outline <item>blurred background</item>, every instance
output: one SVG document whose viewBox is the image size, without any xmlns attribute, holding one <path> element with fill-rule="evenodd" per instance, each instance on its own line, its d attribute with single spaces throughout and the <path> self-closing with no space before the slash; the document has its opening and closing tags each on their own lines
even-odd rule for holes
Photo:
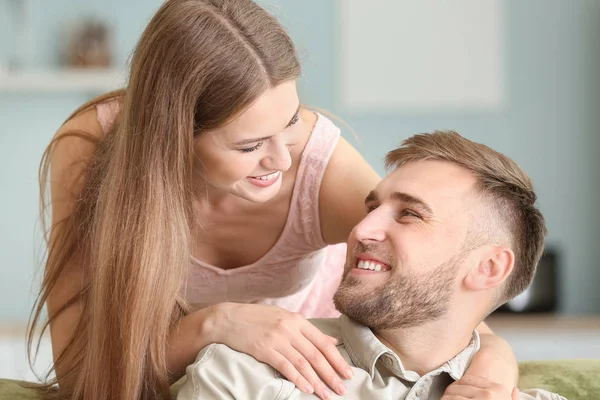
<svg viewBox="0 0 600 400">
<path fill-rule="evenodd" d="M 261 4 L 278 16 L 293 37 L 303 62 L 303 74 L 300 84 L 302 102 L 325 109 L 345 120 L 357 134 L 357 138 L 340 123 L 344 134 L 382 176 L 385 153 L 414 133 L 450 128 L 473 140 L 487 144 L 515 159 L 532 177 L 549 230 L 547 249 L 535 282 L 526 293 L 490 317 L 490 326 L 512 344 L 519 359 L 600 357 L 600 247 L 596 242 L 600 234 L 600 157 L 600 3 L 596 0 L 464 0 L 457 2 L 381 0 L 261 0 Z M 160 5 L 160 0 L 105 0 L 0 0 L 0 378 L 34 379 L 25 362 L 23 332 L 36 291 L 43 245 L 39 228 L 37 168 L 43 151 L 65 118 L 83 102 L 126 83 L 130 54 L 147 21 Z M 42 371 L 51 358 L 47 338 L 42 344 L 38 365 Z"/>
</svg>

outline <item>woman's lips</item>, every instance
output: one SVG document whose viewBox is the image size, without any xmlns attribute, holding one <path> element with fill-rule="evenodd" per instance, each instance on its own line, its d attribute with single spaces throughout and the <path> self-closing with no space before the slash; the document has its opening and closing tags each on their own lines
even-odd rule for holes
<svg viewBox="0 0 600 400">
<path fill-rule="evenodd" d="M 270 186 L 274 184 L 278 181 L 281 176 L 281 171 L 277 171 L 270 174 L 260 176 L 252 177 L 245 178 L 252 184 L 258 187 L 264 188 Z"/>
</svg>

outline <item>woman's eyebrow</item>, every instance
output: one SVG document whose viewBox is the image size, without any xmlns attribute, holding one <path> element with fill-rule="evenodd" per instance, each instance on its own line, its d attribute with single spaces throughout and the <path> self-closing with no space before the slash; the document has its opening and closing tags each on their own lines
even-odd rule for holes
<svg viewBox="0 0 600 400">
<path fill-rule="evenodd" d="M 233 143 L 235 145 L 245 145 L 255 143 L 257 142 L 266 140 L 272 137 L 273 136 L 265 136 L 267 137 L 254 138 L 246 139 L 238 141 Z M 301 107 L 300 103 L 296 110 L 296 111 L 286 126 L 290 126 L 296 116 L 299 112 Z"/>
<path fill-rule="evenodd" d="M 253 143 L 266 140 L 272 137 L 270 136 L 265 136 L 267 137 L 256 138 L 246 139 L 236 142 L 232 143 L 235 145 L 244 145 Z"/>
</svg>

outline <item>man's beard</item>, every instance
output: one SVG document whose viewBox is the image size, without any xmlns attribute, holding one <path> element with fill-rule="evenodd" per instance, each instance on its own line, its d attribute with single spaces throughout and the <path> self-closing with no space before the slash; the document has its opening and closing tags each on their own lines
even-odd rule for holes
<svg viewBox="0 0 600 400">
<path fill-rule="evenodd" d="M 334 303 L 338 311 L 356 321 L 373 329 L 380 330 L 414 327 L 440 318 L 447 312 L 459 266 L 463 253 L 452 258 L 426 273 L 417 275 L 407 275 L 401 273 L 401 266 L 391 262 L 390 280 L 368 293 L 360 288 L 364 284 L 359 277 L 351 275 L 351 271 L 356 266 L 346 266 L 343 278 L 334 296 Z M 375 246 L 359 244 L 360 252 L 368 252 L 379 255 L 381 251 Z M 382 258 L 387 261 L 390 258 Z"/>
</svg>

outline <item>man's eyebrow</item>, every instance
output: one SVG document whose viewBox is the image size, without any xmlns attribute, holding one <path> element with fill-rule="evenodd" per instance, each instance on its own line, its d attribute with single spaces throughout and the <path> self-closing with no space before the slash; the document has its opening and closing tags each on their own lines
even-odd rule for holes
<svg viewBox="0 0 600 400">
<path fill-rule="evenodd" d="M 393 192 L 390 196 L 390 198 L 397 201 L 411 204 L 417 206 L 421 208 L 429 214 L 433 214 L 433 211 L 429 205 L 423 200 L 419 197 L 402 192 Z"/>
<path fill-rule="evenodd" d="M 266 140 L 272 137 L 273 136 L 264 136 L 266 137 L 254 138 L 246 139 L 238 141 L 233 143 L 235 145 L 245 145 L 254 143 Z M 302 105 L 299 104 L 294 114 L 286 126 L 286 128 L 291 125 L 291 124 L 298 114 Z"/>
<path fill-rule="evenodd" d="M 372 190 L 368 195 L 365 200 L 365 204 L 378 201 L 378 195 L 376 191 L 374 190 Z"/>
</svg>

